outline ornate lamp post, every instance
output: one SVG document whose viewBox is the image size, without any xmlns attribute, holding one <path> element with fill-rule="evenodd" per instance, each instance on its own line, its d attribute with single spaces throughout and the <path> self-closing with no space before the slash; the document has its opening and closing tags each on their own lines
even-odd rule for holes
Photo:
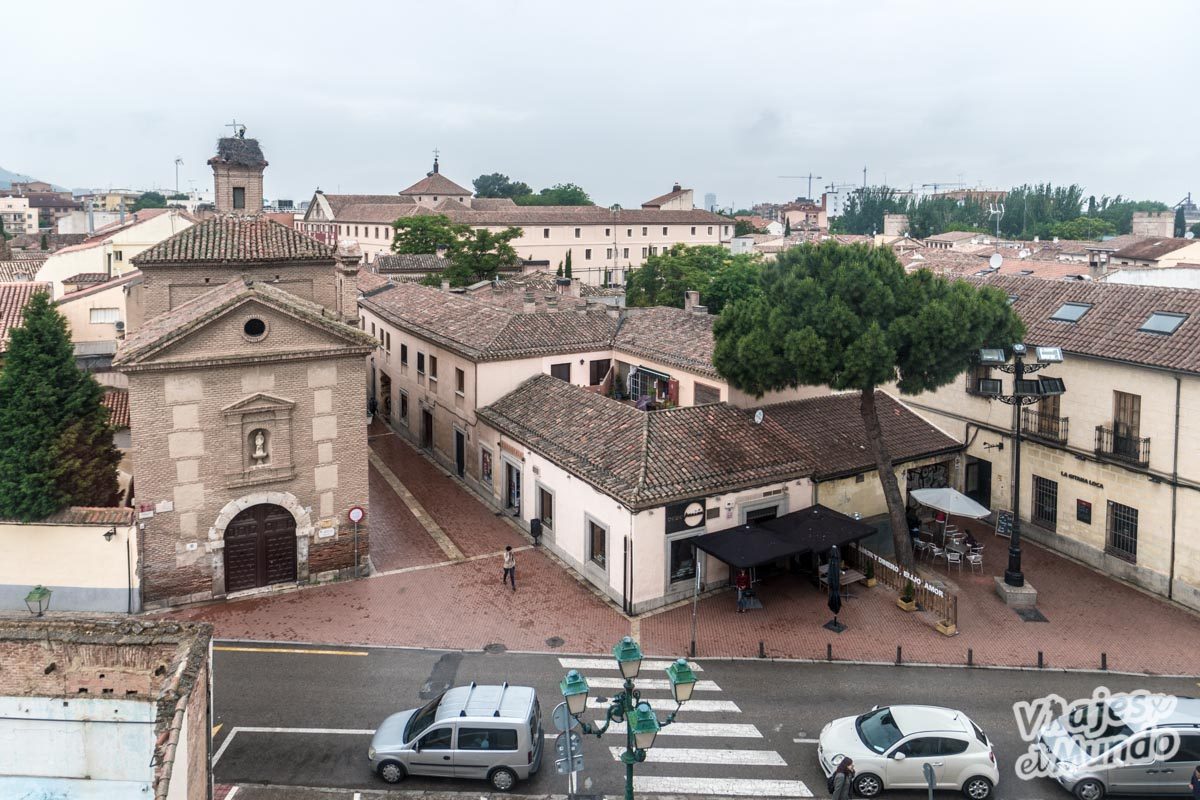
<svg viewBox="0 0 1200 800">
<path fill-rule="evenodd" d="M 1019 343 L 1010 345 L 1011 357 L 1001 348 L 984 348 L 979 351 L 979 364 L 996 368 L 1014 376 L 1012 395 L 1002 394 L 1002 382 L 997 379 L 981 379 L 978 392 L 1013 406 L 1014 474 L 1012 494 L 1013 518 L 1009 551 L 1009 562 L 1003 579 L 1008 586 L 1024 587 L 1024 578 L 1021 567 L 1020 526 L 1021 453 L 1022 433 L 1021 407 L 1039 402 L 1045 397 L 1064 394 L 1065 386 L 1060 378 L 1025 379 L 1025 375 L 1063 361 L 1062 349 L 1058 347 L 1036 347 L 1036 363 L 1025 363 L 1029 348 L 1024 344 Z"/>
<path fill-rule="evenodd" d="M 690 699 L 696 683 L 696 677 L 687 661 L 681 658 L 670 664 L 666 670 L 677 707 L 663 721 L 659 720 L 648 703 L 642 701 L 634 683 L 639 673 L 643 657 L 639 645 L 628 635 L 615 645 L 612 652 L 624 679 L 624 689 L 613 697 L 606 711 L 604 724 L 598 726 L 579 720 L 583 734 L 602 737 L 613 722 L 626 724 L 626 748 L 620 759 L 625 765 L 625 800 L 633 800 L 633 783 L 634 765 L 645 760 L 646 750 L 652 747 L 659 730 L 673 723 L 681 706 Z M 586 680 L 577 670 L 570 670 L 559 686 L 570 714 L 577 719 L 586 709 L 589 690 Z"/>
<path fill-rule="evenodd" d="M 31 614 L 37 617 L 41 617 L 49 607 L 52 590 L 38 584 L 29 592 L 25 598 L 25 603 Z"/>
</svg>

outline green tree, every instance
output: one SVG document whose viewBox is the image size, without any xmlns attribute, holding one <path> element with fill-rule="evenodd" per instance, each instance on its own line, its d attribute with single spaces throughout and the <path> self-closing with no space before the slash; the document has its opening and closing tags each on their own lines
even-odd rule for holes
<svg viewBox="0 0 1200 800">
<path fill-rule="evenodd" d="M 1174 237 L 1183 237 L 1187 229 L 1186 217 L 1182 205 L 1176 209 L 1174 224 Z"/>
<path fill-rule="evenodd" d="M 511 181 L 508 176 L 500 173 L 493 173 L 480 176 L 473 181 L 476 196 L 483 198 L 515 198 L 533 194 L 533 190 L 528 184 L 518 181 Z"/>
<path fill-rule="evenodd" d="M 727 302 L 747 297 L 758 291 L 758 272 L 762 268 L 758 255 L 746 254 L 733 255 L 727 248 L 711 245 L 689 247 L 679 244 L 660 254 L 650 256 L 639 268 L 628 273 L 626 281 L 626 304 L 632 307 L 659 306 L 684 307 L 684 292 L 691 290 L 699 291 L 702 300 L 713 313 L 719 313 Z"/>
<path fill-rule="evenodd" d="M 1200 238 L 1200 222 L 1199 222 L 1192 225 L 1189 230 L 1196 237 Z"/>
<path fill-rule="evenodd" d="M 6 241 L 12 238 L 6 231 L 4 223 L 2 219 L 0 219 L 0 242 Z"/>
<path fill-rule="evenodd" d="M 121 457 L 113 442 L 101 386 L 77 368 L 65 318 L 57 312 L 47 292 L 35 293 L 25 309 L 23 324 L 13 329 L 4 370 L 0 374 L 0 517 L 36 522 L 70 505 L 113 506 L 118 496 L 117 466 Z"/>
<path fill-rule="evenodd" d="M 565 257 L 563 277 L 569 278 L 573 278 L 572 254 L 572 250 L 568 249 Z"/>
<path fill-rule="evenodd" d="M 883 218 L 885 214 L 904 213 L 907 208 L 906 204 L 898 198 L 895 189 L 884 186 L 867 187 L 852 194 L 841 215 L 831 222 L 831 231 L 838 233 L 869 235 L 883 232 Z"/>
<path fill-rule="evenodd" d="M 761 271 L 761 294 L 729 304 L 715 324 L 714 366 L 732 385 L 761 397 L 765 392 L 805 385 L 825 385 L 836 390 L 857 390 L 860 394 L 860 412 L 887 502 L 898 562 L 909 569 L 914 567 L 904 505 L 876 407 L 875 389 L 895 383 L 904 395 L 930 391 L 951 382 L 969 366 L 980 347 L 1020 341 L 1024 326 L 1009 306 L 1007 296 L 998 289 L 943 279 L 924 269 L 907 274 L 890 249 L 827 242 L 817 245 L 807 244 L 784 251 Z"/>
<path fill-rule="evenodd" d="M 480 281 L 493 279 L 501 268 L 516 266 L 521 261 L 510 241 L 520 237 L 521 228 L 510 227 L 496 232 L 485 229 L 468 229 L 465 235 L 447 254 L 448 266 L 438 274 L 429 275 L 424 282 L 436 286 L 443 280 L 449 281 L 451 286 L 466 286 Z"/>
<path fill-rule="evenodd" d="M 1127 200 L 1119 195 L 1112 198 L 1106 196 L 1097 201 L 1093 197 L 1089 201 L 1088 217 L 1095 217 L 1105 220 L 1114 226 L 1114 233 L 1121 236 L 1132 232 L 1132 217 L 1135 212 L 1161 212 L 1170 210 L 1167 205 L 1158 201 L 1137 201 Z"/>
<path fill-rule="evenodd" d="M 40 237 L 40 250 L 45 251 L 49 249 L 49 243 L 48 234 L 42 233 Z"/>
<path fill-rule="evenodd" d="M 751 221 L 744 219 L 735 220 L 734 233 L 735 236 L 744 236 L 761 233 L 764 231 L 754 226 Z"/>
<path fill-rule="evenodd" d="M 784 235 L 787 236 L 791 236 L 792 230 L 789 218 L 785 218 L 785 222 Z"/>
<path fill-rule="evenodd" d="M 436 253 L 439 246 L 446 248 L 448 256 L 457 252 L 466 236 L 470 233 L 470 226 L 453 223 L 444 215 L 420 215 L 400 219 L 392 224 L 395 231 L 392 247 L 393 252 L 399 254 L 429 254 Z"/>
<path fill-rule="evenodd" d="M 1097 217 L 1082 216 L 1069 221 L 1056 224 L 1052 229 L 1053 235 L 1064 239 L 1079 240 L 1097 240 L 1104 236 L 1114 234 L 1115 226 L 1108 221 Z"/>
<path fill-rule="evenodd" d="M 134 204 L 131 211 L 135 212 L 149 208 L 166 208 L 167 204 L 167 199 L 163 194 L 153 191 L 142 193 Z"/>
<path fill-rule="evenodd" d="M 556 273 L 556 277 L 564 277 L 564 268 L 563 263 L 564 262 L 560 261 Z"/>
<path fill-rule="evenodd" d="M 585 190 L 573 183 L 565 183 L 542 189 L 539 193 L 522 195 L 513 197 L 514 202 L 520 205 L 537 206 L 560 205 L 578 206 L 595 205 Z"/>
</svg>

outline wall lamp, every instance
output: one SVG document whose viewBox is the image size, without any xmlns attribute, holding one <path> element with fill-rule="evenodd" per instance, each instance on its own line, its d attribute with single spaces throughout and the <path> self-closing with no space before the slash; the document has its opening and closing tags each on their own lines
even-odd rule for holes
<svg viewBox="0 0 1200 800">
<path fill-rule="evenodd" d="M 110 542 L 116 536 L 117 532 L 115 526 L 111 527 L 103 533 L 105 540 Z"/>
</svg>

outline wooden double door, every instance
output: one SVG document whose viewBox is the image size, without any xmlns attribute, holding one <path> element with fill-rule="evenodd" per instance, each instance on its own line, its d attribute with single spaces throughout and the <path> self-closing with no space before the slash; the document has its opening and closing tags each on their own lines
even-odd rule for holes
<svg viewBox="0 0 1200 800">
<path fill-rule="evenodd" d="M 226 592 L 230 593 L 278 583 L 295 582 L 297 573 L 296 554 L 296 525 L 292 514 L 280 506 L 268 504 L 260 504 L 244 510 L 231 521 L 225 532 L 224 560 Z"/>
</svg>

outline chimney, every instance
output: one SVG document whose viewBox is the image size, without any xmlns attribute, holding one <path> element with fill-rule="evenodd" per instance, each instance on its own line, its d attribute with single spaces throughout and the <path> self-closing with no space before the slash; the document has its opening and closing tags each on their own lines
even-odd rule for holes
<svg viewBox="0 0 1200 800">
<path fill-rule="evenodd" d="M 94 199 L 89 200 L 87 214 L 87 230 L 88 236 L 92 236 L 95 232 L 94 223 Z"/>
<path fill-rule="evenodd" d="M 681 184 L 677 182 L 673 184 L 672 191 L 674 192 L 678 192 L 682 190 Z"/>
<path fill-rule="evenodd" d="M 536 311 L 536 304 L 534 295 L 532 291 L 527 291 L 524 295 L 522 312 L 530 315 Z"/>
<path fill-rule="evenodd" d="M 122 225 L 125 221 L 125 206 L 124 197 L 120 196 L 118 199 L 119 211 L 119 221 Z"/>
<path fill-rule="evenodd" d="M 447 246 L 443 244 L 438 244 L 435 249 L 435 255 L 439 258 L 443 258 L 444 260 L 447 250 Z"/>
<path fill-rule="evenodd" d="M 568 290 L 569 296 L 576 298 L 581 298 L 581 280 L 578 278 L 572 277 Z"/>
<path fill-rule="evenodd" d="M 700 303 L 700 294 L 698 291 L 691 290 L 685 291 L 684 298 L 684 309 L 690 312 L 694 310 Z"/>
<path fill-rule="evenodd" d="M 448 293 L 450 290 L 450 283 L 447 279 L 443 279 L 440 285 L 441 291 Z"/>
</svg>

